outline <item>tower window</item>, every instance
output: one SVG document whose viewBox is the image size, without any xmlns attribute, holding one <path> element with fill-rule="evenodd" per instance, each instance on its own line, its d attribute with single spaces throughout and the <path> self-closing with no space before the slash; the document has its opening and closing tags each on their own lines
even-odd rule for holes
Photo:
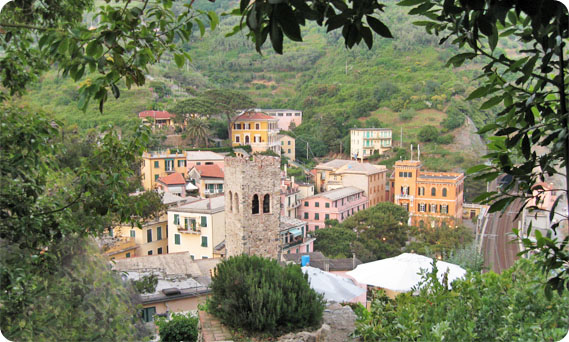
<svg viewBox="0 0 569 342">
<path fill-rule="evenodd" d="M 229 191 L 229 212 L 232 212 L 233 210 L 233 198 L 232 193 L 233 192 Z"/>
<path fill-rule="evenodd" d="M 263 213 L 269 213 L 270 211 L 270 196 L 269 194 L 265 194 L 264 196 L 263 203 Z"/>
<path fill-rule="evenodd" d="M 445 188 L 443 188 L 442 192 L 442 196 L 445 197 L 447 196 L 447 189 Z"/>
<path fill-rule="evenodd" d="M 259 198 L 257 194 L 256 193 L 253 197 L 252 202 L 252 214 L 259 214 Z"/>
<path fill-rule="evenodd" d="M 234 194 L 235 200 L 234 198 L 235 202 L 235 212 L 238 213 L 239 213 L 239 198 L 238 193 L 236 193 Z"/>
<path fill-rule="evenodd" d="M 436 196 L 436 189 L 437 188 L 433 187 L 431 189 L 431 196 Z"/>
</svg>

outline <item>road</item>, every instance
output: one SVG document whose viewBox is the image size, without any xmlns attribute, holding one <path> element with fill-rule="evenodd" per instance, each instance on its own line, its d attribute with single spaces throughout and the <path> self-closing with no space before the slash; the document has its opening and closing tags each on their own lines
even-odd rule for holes
<svg viewBox="0 0 569 342">
<path fill-rule="evenodd" d="M 488 223 L 482 237 L 482 252 L 484 256 L 486 269 L 499 273 L 512 266 L 518 258 L 517 254 L 520 250 L 518 242 L 515 236 L 513 236 L 512 229 L 517 227 L 520 220 L 515 218 L 523 202 L 517 199 L 507 209 L 504 213 L 495 213 L 489 214 Z M 494 191 L 496 186 L 494 181 L 490 186 L 490 191 Z"/>
</svg>

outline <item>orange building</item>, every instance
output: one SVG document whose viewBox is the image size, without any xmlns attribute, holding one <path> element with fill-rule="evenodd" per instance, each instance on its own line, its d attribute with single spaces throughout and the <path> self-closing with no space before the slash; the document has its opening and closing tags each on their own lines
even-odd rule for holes
<svg viewBox="0 0 569 342">
<path fill-rule="evenodd" d="M 415 226 L 432 226 L 445 224 L 453 226 L 462 222 L 464 179 L 464 173 L 421 171 L 421 161 L 397 161 L 394 166 L 394 171 L 390 181 L 390 189 L 393 202 L 404 207 L 409 211 L 411 224 Z"/>
</svg>

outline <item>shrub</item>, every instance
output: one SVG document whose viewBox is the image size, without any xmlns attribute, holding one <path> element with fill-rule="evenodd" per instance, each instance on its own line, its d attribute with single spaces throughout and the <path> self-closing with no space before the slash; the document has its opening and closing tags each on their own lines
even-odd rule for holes
<svg viewBox="0 0 569 342">
<path fill-rule="evenodd" d="M 442 136 L 438 136 L 436 140 L 439 144 L 450 144 L 454 141 L 454 137 L 451 135 L 440 135 Z"/>
<path fill-rule="evenodd" d="M 165 318 L 159 318 L 155 321 L 159 329 L 160 341 L 165 342 L 169 342 L 186 341 L 193 342 L 197 341 L 198 335 L 198 318 L 190 313 L 186 315 L 173 313 L 171 318 L 168 322 Z"/>
<path fill-rule="evenodd" d="M 400 120 L 404 121 L 408 121 L 412 119 L 416 116 L 417 112 L 415 110 L 409 109 L 401 112 L 399 115 Z"/>
<path fill-rule="evenodd" d="M 439 132 L 437 128 L 433 126 L 429 125 L 422 127 L 418 134 L 418 139 L 422 142 L 427 142 L 436 141 L 439 135 Z"/>
<path fill-rule="evenodd" d="M 286 332 L 319 324 L 322 318 L 324 306 L 323 296 L 311 289 L 306 276 L 298 265 L 280 266 L 277 261 L 256 256 L 242 255 L 225 260 L 216 267 L 216 274 L 211 283 L 212 294 L 208 301 L 208 306 L 212 314 L 216 316 L 225 324 L 235 328 L 242 328 L 249 331 L 261 331 L 273 334 L 277 332 Z"/>
</svg>

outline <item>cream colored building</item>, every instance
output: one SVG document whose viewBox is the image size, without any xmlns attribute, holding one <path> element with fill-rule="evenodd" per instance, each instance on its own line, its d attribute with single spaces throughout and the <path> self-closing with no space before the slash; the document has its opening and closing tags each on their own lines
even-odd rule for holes
<svg viewBox="0 0 569 342">
<path fill-rule="evenodd" d="M 293 137 L 286 135 L 278 134 L 277 137 L 277 141 L 278 139 L 280 146 L 281 144 L 281 152 L 282 156 L 288 157 L 290 161 L 295 161 L 295 140 Z"/>
<path fill-rule="evenodd" d="M 113 229 L 113 236 L 129 243 L 118 243 L 115 248 L 120 248 L 121 244 L 125 249 L 133 243 L 135 248 L 124 253 L 113 255 L 109 255 L 116 259 L 127 258 L 137 256 L 154 255 L 165 254 L 169 252 L 168 245 L 168 233 L 167 214 L 165 213 L 157 218 L 152 220 L 148 220 L 139 228 L 135 226 L 127 225 L 118 226 Z M 199 198 L 191 197 L 187 197 L 183 198 L 167 192 L 163 192 L 162 202 L 169 207 L 181 205 L 197 201 Z"/>
<path fill-rule="evenodd" d="M 168 243 L 170 253 L 189 252 L 193 260 L 205 259 L 214 257 L 214 247 L 224 241 L 225 237 L 225 215 L 224 211 L 225 201 L 224 195 L 200 200 L 184 205 L 169 209 L 168 212 L 168 226 L 169 230 Z"/>
<path fill-rule="evenodd" d="M 388 150 L 392 148 L 392 130 L 385 128 L 355 128 L 350 130 L 350 157 L 357 159 L 365 159 L 377 152 L 380 156 Z"/>
<path fill-rule="evenodd" d="M 369 201 L 369 206 L 373 206 L 380 202 L 388 201 L 386 190 L 387 178 L 387 168 L 383 165 L 375 165 L 368 163 L 349 160 L 341 160 L 337 159 L 316 166 L 316 191 L 321 192 L 328 191 L 344 187 L 355 187 L 364 190 L 365 195 Z"/>
</svg>

